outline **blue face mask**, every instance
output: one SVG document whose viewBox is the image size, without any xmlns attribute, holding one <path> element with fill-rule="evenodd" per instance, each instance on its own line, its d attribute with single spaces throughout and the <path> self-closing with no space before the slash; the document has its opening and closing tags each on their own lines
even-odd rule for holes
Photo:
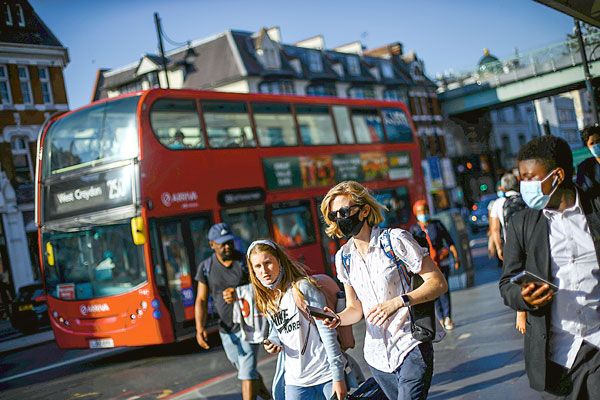
<svg viewBox="0 0 600 400">
<path fill-rule="evenodd" d="M 497 191 L 497 196 L 500 198 L 505 197 L 505 192 L 500 190 L 501 191 Z"/>
<path fill-rule="evenodd" d="M 600 143 L 599 143 L 589 147 L 589 149 L 590 151 L 595 158 L 600 158 Z"/>
<path fill-rule="evenodd" d="M 545 195 L 542 190 L 542 184 L 549 176 L 557 170 L 552 170 L 545 178 L 540 181 L 520 181 L 520 192 L 523 200 L 527 206 L 533 209 L 541 210 L 546 207 L 551 197 L 559 186 L 553 187 L 556 183 L 558 179 L 557 175 L 552 183 L 553 189 L 549 195 Z"/>
<path fill-rule="evenodd" d="M 424 223 L 428 221 L 429 220 L 429 216 L 428 214 L 425 214 L 421 215 L 417 215 L 417 220 Z"/>
</svg>

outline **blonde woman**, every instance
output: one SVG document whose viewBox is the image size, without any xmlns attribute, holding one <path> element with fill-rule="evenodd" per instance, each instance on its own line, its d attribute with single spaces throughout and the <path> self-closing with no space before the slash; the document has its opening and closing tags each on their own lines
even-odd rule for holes
<svg viewBox="0 0 600 400">
<path fill-rule="evenodd" d="M 314 280 L 308 277 L 302 266 L 292 261 L 278 244 L 269 240 L 257 240 L 250 245 L 247 254 L 250 278 L 255 290 L 255 299 L 258 309 L 266 315 L 271 325 L 269 339 L 265 341 L 265 350 L 270 353 L 278 353 L 284 350 L 285 386 L 285 399 L 323 399 L 328 400 L 335 394 L 339 400 L 347 396 L 344 374 L 345 359 L 342 354 L 335 330 L 331 330 L 324 326 L 322 321 L 316 320 L 300 311 L 299 304 L 303 303 L 321 309 L 326 308 L 326 299 Z"/>
<path fill-rule="evenodd" d="M 447 282 L 425 249 L 420 246 L 407 231 L 400 229 L 384 230 L 377 227 L 383 220 L 382 212 L 383 206 L 378 203 L 365 187 L 354 181 L 345 181 L 331 188 L 320 205 L 327 226 L 326 233 L 332 237 L 349 237 L 348 241 L 336 254 L 337 277 L 344 285 L 347 308 L 334 317 L 323 322 L 330 328 L 355 324 L 364 316 L 366 320 L 366 335 L 364 343 L 364 356 L 374 377 L 389 399 L 426 399 L 433 372 L 433 349 L 431 341 L 422 343 L 413 338 L 411 333 L 408 306 L 434 300 L 447 290 Z M 395 262 L 384 253 L 382 243 L 385 239 L 391 244 L 394 254 L 402 260 L 410 272 L 421 276 L 425 282 L 417 289 L 410 292 L 404 285 Z"/>
</svg>

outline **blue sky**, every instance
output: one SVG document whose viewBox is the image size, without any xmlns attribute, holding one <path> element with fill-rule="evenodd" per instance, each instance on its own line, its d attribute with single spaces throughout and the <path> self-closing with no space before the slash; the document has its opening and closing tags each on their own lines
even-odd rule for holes
<svg viewBox="0 0 600 400">
<path fill-rule="evenodd" d="M 320 34 L 324 36 L 328 49 L 360 39 L 368 49 L 399 41 L 403 43 L 405 51 L 415 50 L 418 56 L 425 62 L 426 72 L 431 76 L 449 69 L 460 71 L 476 65 L 486 47 L 499 58 L 511 57 L 516 46 L 522 53 L 564 40 L 573 27 L 572 18 L 531 0 L 503 0 L 499 1 L 473 0 L 384 1 L 380 0 L 278 1 L 256 0 L 111 0 L 98 1 L 56 0 L 28 0 L 32 6 L 63 44 L 69 49 L 70 63 L 65 70 L 65 74 L 69 104 L 72 109 L 87 104 L 90 100 L 97 70 L 101 68 L 114 68 L 136 61 L 145 53 L 157 53 L 157 40 L 152 13 L 159 12 L 164 32 L 176 42 L 199 39 L 231 29 L 255 32 L 262 27 L 280 26 L 283 43 L 291 43 Z M 175 47 L 165 42 L 167 51 Z"/>
</svg>

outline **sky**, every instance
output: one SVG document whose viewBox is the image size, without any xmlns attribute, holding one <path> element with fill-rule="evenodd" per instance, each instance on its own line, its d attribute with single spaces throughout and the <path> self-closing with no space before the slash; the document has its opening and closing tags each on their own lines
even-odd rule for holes
<svg viewBox="0 0 600 400">
<path fill-rule="evenodd" d="M 291 44 L 316 35 L 323 35 L 326 47 L 332 48 L 358 40 L 369 49 L 397 42 L 403 43 L 405 52 L 414 50 L 419 58 L 424 61 L 426 73 L 433 78 L 437 73 L 449 70 L 460 71 L 475 67 L 482 56 L 484 48 L 489 48 L 490 53 L 501 59 L 513 56 L 516 47 L 522 53 L 563 41 L 573 30 L 573 18 L 531 0 L 435 0 L 417 1 L 397 0 L 306 0 L 300 1 L 236 0 L 29 0 L 33 8 L 69 52 L 70 62 L 64 70 L 69 106 L 74 109 L 90 102 L 98 69 L 120 67 L 139 60 L 143 53 L 159 53 L 153 14 L 158 11 L 164 33 L 174 42 L 184 43 L 189 40 L 201 39 L 230 29 L 257 32 L 263 27 L 280 26 L 282 42 Z M 165 52 L 178 47 L 165 42 Z"/>
</svg>

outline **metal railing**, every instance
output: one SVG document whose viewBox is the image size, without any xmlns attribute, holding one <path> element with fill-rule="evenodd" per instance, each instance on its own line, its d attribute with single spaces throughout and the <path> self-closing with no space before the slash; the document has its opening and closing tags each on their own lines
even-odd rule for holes
<svg viewBox="0 0 600 400">
<path fill-rule="evenodd" d="M 525 53 L 517 54 L 512 57 L 492 62 L 467 70 L 456 73 L 449 73 L 436 77 L 439 93 L 473 84 L 481 85 L 485 84 L 495 86 L 517 81 L 581 64 L 581 58 L 577 38 Z M 588 62 L 600 60 L 600 33 L 593 33 L 585 36 L 584 40 Z"/>
</svg>

